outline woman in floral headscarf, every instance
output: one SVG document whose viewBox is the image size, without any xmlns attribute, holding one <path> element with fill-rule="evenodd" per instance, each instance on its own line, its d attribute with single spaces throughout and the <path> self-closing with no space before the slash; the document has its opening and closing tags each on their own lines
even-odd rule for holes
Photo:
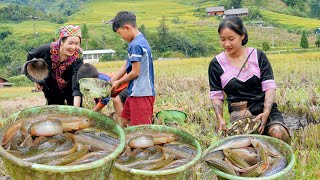
<svg viewBox="0 0 320 180">
<path fill-rule="evenodd" d="M 27 57 L 27 61 L 31 60 L 34 58 L 40 58 L 44 59 L 48 66 L 49 74 L 44 83 L 35 83 L 35 86 L 38 91 L 43 91 L 45 96 L 47 100 L 48 105 L 52 104 L 56 104 L 65 105 L 65 100 L 68 105 L 81 106 L 81 94 L 79 89 L 79 85 L 76 81 L 76 75 L 79 68 L 83 63 L 83 60 L 80 56 L 81 50 L 80 46 L 81 42 L 81 30 L 79 26 L 67 25 L 69 26 L 64 26 L 58 29 L 59 35 L 59 39 L 55 42 L 49 43 L 42 46 L 29 52 Z"/>
</svg>

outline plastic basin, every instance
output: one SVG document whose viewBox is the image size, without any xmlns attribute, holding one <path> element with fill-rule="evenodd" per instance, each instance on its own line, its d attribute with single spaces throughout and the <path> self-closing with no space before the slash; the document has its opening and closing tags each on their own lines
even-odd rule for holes
<svg viewBox="0 0 320 180">
<path fill-rule="evenodd" d="M 279 172 L 270 176 L 264 177 L 254 177 L 256 178 L 244 177 L 236 176 L 225 173 L 215 168 L 212 168 L 212 173 L 214 173 L 219 176 L 226 179 L 235 180 L 246 180 L 250 179 L 263 180 L 282 179 L 289 174 L 293 167 L 295 162 L 295 159 L 292 148 L 286 143 L 278 139 L 268 136 L 252 134 L 249 134 L 245 135 L 237 135 L 228 137 L 224 139 L 222 139 L 216 142 L 210 146 L 204 151 L 203 156 L 203 157 L 216 147 L 219 146 L 228 140 L 233 138 L 242 137 L 254 137 L 265 141 L 271 144 L 272 145 L 281 152 L 285 156 L 288 163 L 286 167 L 286 168 Z"/>
<path fill-rule="evenodd" d="M 13 114 L 2 122 L 2 127 L 5 127 L 0 130 L 0 141 L 2 143 L 3 133 L 8 125 L 12 122 L 19 120 L 19 118 L 28 117 L 36 114 L 40 114 L 44 112 L 55 112 L 67 114 L 69 115 L 86 116 L 95 121 L 95 126 L 104 127 L 104 128 L 117 134 L 120 141 L 120 143 L 116 150 L 107 156 L 99 160 L 89 163 L 79 165 L 67 166 L 54 166 L 39 164 L 28 162 L 14 156 L 9 153 L 1 146 L 0 151 L 4 165 L 7 171 L 13 179 L 36 179 L 99 179 L 108 179 L 115 160 L 119 154 L 123 151 L 125 142 L 124 130 L 111 119 L 101 114 L 87 109 L 74 107 L 72 106 L 52 105 L 50 106 L 35 107 L 23 110 Z"/>
<path fill-rule="evenodd" d="M 164 123 L 169 123 L 174 122 L 179 124 L 180 125 L 184 125 L 186 124 L 185 121 L 187 117 L 187 114 L 181 111 L 177 110 L 161 110 L 163 111 L 159 111 L 156 115 L 157 118 L 163 120 Z"/>
<path fill-rule="evenodd" d="M 115 180 L 146 180 L 144 179 L 152 180 L 160 180 L 188 179 L 193 175 L 194 171 L 194 167 L 201 157 L 201 147 L 198 141 L 194 137 L 187 133 L 183 131 L 173 128 L 167 126 L 155 125 L 140 125 L 136 126 L 129 127 L 124 129 L 125 133 L 130 133 L 140 131 L 151 131 L 167 133 L 172 133 L 177 135 L 180 141 L 190 144 L 196 147 L 198 153 L 193 160 L 186 164 L 182 166 L 173 169 L 165 170 L 147 170 L 133 169 L 127 168 L 121 165 L 116 163 L 112 171 L 112 174 Z"/>
</svg>

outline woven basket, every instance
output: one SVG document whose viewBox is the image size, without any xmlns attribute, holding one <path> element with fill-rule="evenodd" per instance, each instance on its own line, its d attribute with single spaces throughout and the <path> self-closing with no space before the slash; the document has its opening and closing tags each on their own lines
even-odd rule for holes
<svg viewBox="0 0 320 180">
<path fill-rule="evenodd" d="M 288 163 L 286 168 L 279 172 L 270 176 L 264 177 L 254 177 L 256 178 L 244 177 L 236 176 L 225 173 L 217 169 L 213 168 L 212 167 L 211 173 L 213 173 L 223 178 L 233 180 L 249 180 L 253 179 L 258 180 L 262 180 L 283 179 L 291 179 L 289 178 L 288 177 L 293 167 L 295 162 L 295 160 L 292 148 L 286 143 L 278 139 L 268 136 L 252 134 L 247 134 L 249 135 L 237 135 L 228 137 L 224 139 L 222 139 L 216 142 L 210 146 L 204 151 L 203 156 L 203 157 L 210 152 L 214 148 L 219 146 L 225 142 L 230 139 L 241 137 L 254 137 L 265 141 L 269 143 L 281 152 L 285 156 Z"/>
<path fill-rule="evenodd" d="M 198 153 L 194 159 L 188 163 L 182 166 L 173 169 L 165 170 L 148 170 L 130 169 L 123 166 L 117 163 L 115 165 L 112 171 L 112 174 L 115 180 L 156 180 L 154 179 L 160 180 L 181 180 L 188 179 L 194 174 L 194 169 L 196 164 L 201 157 L 201 147 L 198 141 L 194 137 L 187 133 L 183 131 L 173 128 L 167 126 L 155 125 L 141 125 L 139 126 L 135 126 L 129 127 L 124 129 L 125 133 L 130 133 L 140 131 L 150 131 L 168 133 L 172 133 L 178 136 L 179 141 L 190 144 L 196 147 Z"/>
<path fill-rule="evenodd" d="M 41 58 L 39 59 L 34 58 L 33 60 L 27 61 L 23 67 L 24 71 L 24 74 L 32 81 L 38 83 L 44 83 L 46 78 L 49 76 L 49 72 L 47 63 L 42 59 Z"/>
<path fill-rule="evenodd" d="M 6 170 L 14 179 L 22 180 L 27 179 L 32 179 L 36 180 L 41 179 L 108 179 L 115 160 L 119 154 L 124 150 L 125 138 L 124 132 L 120 126 L 116 124 L 113 120 L 99 113 L 87 109 L 70 106 L 58 106 L 52 105 L 50 106 L 34 107 L 17 112 L 2 122 L 1 126 L 5 128 L 0 130 L 0 142 L 2 142 L 3 134 L 10 123 L 12 123 L 20 119 L 20 118 L 29 117 L 36 114 L 40 114 L 44 112 L 56 112 L 70 115 L 85 116 L 95 121 L 95 127 L 102 127 L 117 134 L 120 141 L 120 143 L 116 150 L 107 156 L 99 160 L 89 163 L 79 165 L 67 166 L 52 166 L 28 162 L 14 156 L 6 152 L 1 145 L 0 151 Z"/>
</svg>

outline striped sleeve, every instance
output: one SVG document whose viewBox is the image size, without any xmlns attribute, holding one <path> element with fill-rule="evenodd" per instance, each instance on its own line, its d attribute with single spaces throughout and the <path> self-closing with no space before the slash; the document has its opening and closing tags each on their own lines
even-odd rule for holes
<svg viewBox="0 0 320 180">
<path fill-rule="evenodd" d="M 130 47 L 130 51 L 129 56 L 131 62 L 134 61 L 136 61 L 141 62 L 142 60 L 143 54 L 143 50 L 141 46 L 134 44 Z"/>
</svg>

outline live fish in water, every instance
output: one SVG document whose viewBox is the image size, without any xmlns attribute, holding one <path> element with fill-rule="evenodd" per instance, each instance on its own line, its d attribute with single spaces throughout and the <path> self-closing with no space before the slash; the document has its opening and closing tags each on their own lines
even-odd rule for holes
<svg viewBox="0 0 320 180">
<path fill-rule="evenodd" d="M 287 162 L 285 156 L 278 150 L 273 146 L 269 143 L 265 141 L 258 138 L 252 137 L 242 137 L 238 138 L 234 138 L 227 141 L 215 148 L 214 148 L 203 157 L 203 160 L 206 161 L 209 166 L 231 175 L 247 177 L 266 177 L 281 171 L 287 166 Z"/>
<path fill-rule="evenodd" d="M 175 134 L 160 132 L 142 131 L 135 132 L 126 134 L 126 147 L 122 154 L 117 158 L 116 163 L 117 165 L 121 165 L 125 167 L 133 169 L 154 170 L 164 170 L 176 168 L 184 165 L 191 161 L 197 155 L 197 151 L 195 147 L 187 143 L 180 141 L 175 141 L 178 139 Z"/>
<path fill-rule="evenodd" d="M 45 164 L 54 166 L 73 165 L 77 165 L 92 162 L 103 158 L 111 153 L 119 146 L 120 142 L 116 134 L 92 127 L 92 125 L 95 125 L 93 120 L 83 117 L 63 114 L 49 113 L 42 113 L 41 115 L 22 118 L 8 126 L 2 133 L 2 147 L 7 150 L 7 152 L 25 161 L 40 164 Z"/>
</svg>

